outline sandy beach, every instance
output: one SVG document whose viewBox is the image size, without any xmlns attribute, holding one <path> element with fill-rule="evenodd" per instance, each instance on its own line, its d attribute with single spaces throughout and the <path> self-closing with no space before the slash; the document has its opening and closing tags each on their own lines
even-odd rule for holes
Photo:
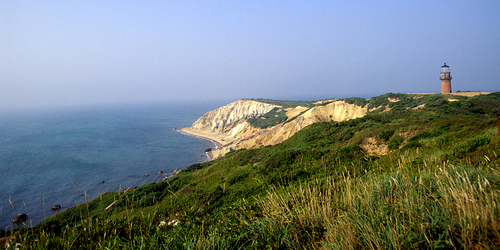
<svg viewBox="0 0 500 250">
<path fill-rule="evenodd" d="M 209 160 L 216 159 L 222 156 L 222 154 L 221 150 L 223 146 L 233 141 L 228 141 L 226 137 L 221 135 L 216 134 L 198 130 L 195 130 L 190 127 L 187 128 L 177 129 L 176 131 L 183 133 L 188 135 L 195 136 L 210 140 L 211 141 L 215 144 L 216 148 L 212 148 L 212 151 L 208 154 L 206 155 L 210 155 L 211 159 Z"/>
</svg>

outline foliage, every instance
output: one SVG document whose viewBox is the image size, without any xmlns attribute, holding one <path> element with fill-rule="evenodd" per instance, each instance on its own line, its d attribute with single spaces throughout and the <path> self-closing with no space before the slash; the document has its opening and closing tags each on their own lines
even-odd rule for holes
<svg viewBox="0 0 500 250">
<path fill-rule="evenodd" d="M 342 99 L 346 102 L 350 104 L 354 104 L 362 107 L 366 105 L 369 102 L 366 99 L 358 97 L 350 97 L 352 98 L 348 98 Z"/>
<path fill-rule="evenodd" d="M 260 128 L 265 128 L 277 125 L 287 120 L 289 118 L 286 116 L 286 112 L 285 110 L 281 108 L 276 107 L 272 109 L 272 110 L 265 114 L 255 118 L 250 118 L 246 121 L 252 125 L 252 126 Z"/>
<path fill-rule="evenodd" d="M 302 101 L 281 100 L 276 100 L 268 99 L 257 98 L 259 99 L 249 99 L 256 101 L 269 104 L 280 106 L 282 106 L 282 108 L 294 107 L 301 106 L 309 106 L 313 105 L 312 102 Z"/>
<path fill-rule="evenodd" d="M 489 143 L 490 143 L 491 140 L 489 136 L 481 135 L 479 135 L 465 141 L 463 141 L 456 146 L 455 150 L 455 154 L 460 157 L 466 154 L 466 153 L 470 153 L 473 152 L 478 148 Z"/>
<path fill-rule="evenodd" d="M 403 142 L 403 138 L 400 136 L 396 136 L 388 143 L 388 147 L 390 150 L 394 150 L 398 149 L 402 142 Z"/>
<path fill-rule="evenodd" d="M 394 135 L 395 131 L 393 130 L 383 130 L 385 131 L 381 131 L 379 136 L 380 138 L 381 139 L 387 141 Z"/>
</svg>

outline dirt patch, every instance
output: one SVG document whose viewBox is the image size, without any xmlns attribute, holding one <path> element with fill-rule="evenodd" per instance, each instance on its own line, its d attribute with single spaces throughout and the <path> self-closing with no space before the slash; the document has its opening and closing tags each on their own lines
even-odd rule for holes
<svg viewBox="0 0 500 250">
<path fill-rule="evenodd" d="M 387 144 L 384 143 L 379 140 L 374 136 L 369 136 L 364 138 L 360 146 L 367 154 L 372 155 L 384 155 L 388 153 L 389 151 Z"/>
<path fill-rule="evenodd" d="M 413 110 L 420 109 L 424 108 L 425 106 L 425 104 L 422 104 L 416 107 L 412 108 Z"/>
<path fill-rule="evenodd" d="M 332 102 L 336 101 L 336 99 L 328 99 L 324 100 L 321 100 L 314 103 L 312 104 L 316 105 L 320 105 L 325 103 Z"/>
<path fill-rule="evenodd" d="M 491 92 L 456 92 L 452 93 L 449 94 L 453 95 L 457 95 L 462 96 L 471 97 L 479 95 L 482 95 L 491 94 Z"/>
</svg>

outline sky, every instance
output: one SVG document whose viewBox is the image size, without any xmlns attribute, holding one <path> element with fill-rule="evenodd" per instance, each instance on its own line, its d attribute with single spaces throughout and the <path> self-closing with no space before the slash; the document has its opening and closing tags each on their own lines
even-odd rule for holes
<svg viewBox="0 0 500 250">
<path fill-rule="evenodd" d="M 500 0 L 470 1 L 407 1 L 403 0 L 367 1 L 356 0 L 260 1 L 189 1 L 44 1 L 2 0 L 0 4 L 0 110 L 40 107 L 55 107 L 173 101 L 236 100 L 243 98 L 263 98 L 297 100 L 314 100 L 357 96 L 367 98 L 390 92 L 403 93 L 440 92 L 439 71 L 445 61 L 451 70 L 453 91 L 500 91 Z"/>
</svg>

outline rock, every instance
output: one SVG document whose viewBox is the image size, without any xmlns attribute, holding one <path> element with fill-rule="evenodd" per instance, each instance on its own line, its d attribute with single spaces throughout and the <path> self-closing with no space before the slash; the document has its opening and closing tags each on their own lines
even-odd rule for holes
<svg viewBox="0 0 500 250">
<path fill-rule="evenodd" d="M 51 207 L 51 210 L 60 210 L 61 208 L 61 206 L 59 205 L 55 205 Z"/>
<path fill-rule="evenodd" d="M 206 147 L 205 152 L 211 152 L 212 150 L 212 148 L 210 147 L 208 148 L 207 149 Z"/>
<path fill-rule="evenodd" d="M 134 188 L 130 187 L 124 190 L 124 194 L 130 191 L 134 190 Z"/>
<path fill-rule="evenodd" d="M 28 219 L 28 215 L 24 213 L 20 213 L 16 215 L 13 220 L 14 223 L 21 223 L 27 220 Z"/>
</svg>

